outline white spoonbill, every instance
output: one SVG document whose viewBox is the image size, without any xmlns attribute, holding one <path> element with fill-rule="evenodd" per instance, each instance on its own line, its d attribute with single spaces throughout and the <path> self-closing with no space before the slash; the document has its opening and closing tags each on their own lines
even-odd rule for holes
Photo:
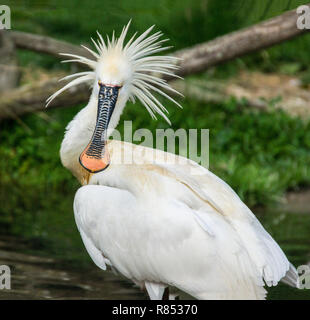
<svg viewBox="0 0 310 320">
<path fill-rule="evenodd" d="M 93 41 L 96 51 L 86 48 L 95 59 L 65 53 L 73 61 L 88 65 L 92 71 L 76 73 L 64 79 L 74 79 L 50 97 L 48 103 L 64 90 L 84 82 L 92 84 L 92 92 L 88 103 L 67 126 L 60 152 L 62 162 L 83 185 L 76 193 L 74 201 L 74 211 L 76 223 L 87 251 L 97 266 L 106 271 L 107 264 L 148 291 L 150 299 L 162 299 L 166 287 L 173 286 L 199 299 L 264 299 L 266 295 L 265 285 L 274 287 L 281 279 L 293 286 L 298 286 L 297 273 L 281 249 L 235 192 L 223 181 L 205 168 L 190 160 L 160 151 L 107 138 L 118 123 L 127 100 L 139 99 L 153 117 L 158 113 L 167 120 L 165 107 L 153 95 L 152 90 L 177 103 L 165 93 L 173 88 L 160 78 L 160 74 L 171 75 L 175 66 L 175 57 L 154 55 L 163 49 L 160 31 L 150 35 L 152 27 L 138 37 L 134 36 L 125 44 L 124 40 L 128 29 L 128 23 L 117 40 L 114 36 L 105 43 L 100 33 L 98 41 Z M 133 154 L 133 163 L 118 161 L 122 156 L 126 157 Z"/>
</svg>

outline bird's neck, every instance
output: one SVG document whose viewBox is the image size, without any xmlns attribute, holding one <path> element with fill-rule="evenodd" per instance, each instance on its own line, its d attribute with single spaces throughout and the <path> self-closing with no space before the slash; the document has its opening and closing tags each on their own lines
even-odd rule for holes
<svg viewBox="0 0 310 320">
<path fill-rule="evenodd" d="M 98 99 L 93 95 L 92 95 L 86 107 L 81 110 L 67 126 L 65 135 L 61 145 L 60 156 L 62 163 L 82 184 L 87 184 L 89 179 L 90 173 L 79 164 L 79 157 L 90 141 L 94 131 L 96 123 Z M 126 98 L 120 96 L 118 100 L 109 124 L 108 132 L 108 136 L 110 136 L 117 125 L 127 100 Z"/>
</svg>

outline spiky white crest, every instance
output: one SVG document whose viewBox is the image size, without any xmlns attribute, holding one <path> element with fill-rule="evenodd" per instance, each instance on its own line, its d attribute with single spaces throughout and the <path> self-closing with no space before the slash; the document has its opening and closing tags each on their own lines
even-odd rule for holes
<svg viewBox="0 0 310 320">
<path fill-rule="evenodd" d="M 70 75 L 60 79 L 63 80 L 74 79 L 52 95 L 47 100 L 47 105 L 62 92 L 78 84 L 92 82 L 95 86 L 98 80 L 106 84 L 120 85 L 126 88 L 130 100 L 134 102 L 136 98 L 141 101 L 152 117 L 156 119 L 156 113 L 160 114 L 163 118 L 170 122 L 165 113 L 167 110 L 162 104 L 154 95 L 152 91 L 156 92 L 170 100 L 180 107 L 180 104 L 167 94 L 165 91 L 169 91 L 177 94 L 181 94 L 169 86 L 166 80 L 162 79 L 160 75 L 166 75 L 176 77 L 173 73 L 173 70 L 177 69 L 176 64 L 177 57 L 153 55 L 169 48 L 161 45 L 169 39 L 159 40 L 163 33 L 159 32 L 149 35 L 154 26 L 152 26 L 136 38 L 136 32 L 126 44 L 124 43 L 130 23 L 130 21 L 123 29 L 119 39 L 115 38 L 114 31 L 111 40 L 108 36 L 106 42 L 97 30 L 98 41 L 91 39 L 95 47 L 96 52 L 89 48 L 83 46 L 94 58 L 94 60 L 81 56 L 67 53 L 62 53 L 62 55 L 72 58 L 62 62 L 77 62 L 88 66 L 94 71 L 81 72 Z"/>
</svg>

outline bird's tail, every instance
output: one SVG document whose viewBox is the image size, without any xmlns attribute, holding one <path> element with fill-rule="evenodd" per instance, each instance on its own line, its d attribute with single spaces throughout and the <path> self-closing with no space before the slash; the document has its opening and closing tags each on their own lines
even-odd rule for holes
<svg viewBox="0 0 310 320">
<path fill-rule="evenodd" d="M 299 288 L 300 288 L 300 284 L 299 277 L 298 273 L 295 267 L 290 263 L 290 265 L 289 269 L 286 274 L 281 280 L 284 283 L 292 287 Z"/>
</svg>

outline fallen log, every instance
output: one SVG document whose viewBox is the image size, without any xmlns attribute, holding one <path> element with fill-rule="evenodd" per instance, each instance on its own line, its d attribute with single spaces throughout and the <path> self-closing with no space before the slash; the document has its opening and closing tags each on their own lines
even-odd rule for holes
<svg viewBox="0 0 310 320">
<path fill-rule="evenodd" d="M 44 82 L 39 82 L 33 85 L 26 85 L 10 91 L 3 93 L 2 92 L 0 104 L 0 119 L 15 118 L 26 113 L 44 110 L 45 102 L 46 98 L 55 92 L 62 86 L 57 79 L 52 79 Z M 85 101 L 89 98 L 89 88 L 84 84 L 69 89 L 68 91 L 61 95 L 55 104 L 51 104 L 50 108 L 65 106 L 67 107 L 75 105 Z"/>
</svg>

